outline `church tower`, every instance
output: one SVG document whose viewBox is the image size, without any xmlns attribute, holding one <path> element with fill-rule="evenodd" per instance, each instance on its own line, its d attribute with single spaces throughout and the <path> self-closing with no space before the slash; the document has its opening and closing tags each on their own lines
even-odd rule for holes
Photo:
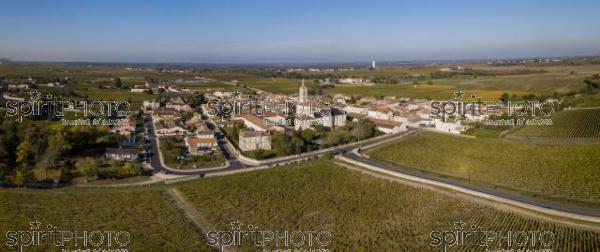
<svg viewBox="0 0 600 252">
<path fill-rule="evenodd" d="M 302 83 L 299 89 L 299 99 L 300 103 L 305 103 L 307 101 L 308 95 L 308 91 L 304 83 L 304 79 L 302 79 Z"/>
</svg>

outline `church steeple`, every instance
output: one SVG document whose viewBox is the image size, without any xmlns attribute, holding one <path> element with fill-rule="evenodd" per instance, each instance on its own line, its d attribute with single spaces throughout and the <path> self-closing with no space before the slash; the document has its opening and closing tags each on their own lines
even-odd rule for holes
<svg viewBox="0 0 600 252">
<path fill-rule="evenodd" d="M 304 79 L 302 79 L 301 85 L 299 89 L 299 99 L 300 103 L 304 103 L 307 99 L 308 95 L 308 91 L 304 83 Z"/>
</svg>

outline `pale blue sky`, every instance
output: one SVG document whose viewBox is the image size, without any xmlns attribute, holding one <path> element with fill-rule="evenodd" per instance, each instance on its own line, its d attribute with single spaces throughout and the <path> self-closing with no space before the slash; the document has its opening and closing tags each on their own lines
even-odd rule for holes
<svg viewBox="0 0 600 252">
<path fill-rule="evenodd" d="M 20 60 L 63 61 L 242 63 L 315 62 L 423 60 L 585 55 L 600 55 L 600 1 L 545 1 L 539 0 L 519 1 L 515 0 L 495 1 L 323 1 L 241 1 L 83 1 L 67 0 L 51 1 L 3 0 L 0 5 L 0 56 Z"/>
</svg>

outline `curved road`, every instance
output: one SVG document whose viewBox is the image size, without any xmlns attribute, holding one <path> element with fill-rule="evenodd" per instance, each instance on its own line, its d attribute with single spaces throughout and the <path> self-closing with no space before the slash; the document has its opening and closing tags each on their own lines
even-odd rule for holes
<svg viewBox="0 0 600 252">
<path fill-rule="evenodd" d="M 356 144 L 337 149 L 336 154 L 354 161 L 379 168 L 394 174 L 411 176 L 433 182 L 428 184 L 440 183 L 451 189 L 455 187 L 469 191 L 475 192 L 481 195 L 490 195 L 502 199 L 504 203 L 517 202 L 512 204 L 516 206 L 539 212 L 545 212 L 536 208 L 547 209 L 546 214 L 557 215 L 565 217 L 574 217 L 568 215 L 577 215 L 585 217 L 590 217 L 596 223 L 600 222 L 600 211 L 592 209 L 583 208 L 516 194 L 512 194 L 447 178 L 440 177 L 424 173 L 420 171 L 386 163 L 363 157 L 350 150 L 356 148 Z M 154 127 L 153 123 L 145 123 L 149 132 L 146 132 L 150 139 L 147 138 L 146 151 L 152 154 L 149 159 L 151 167 L 157 172 L 162 172 L 179 175 L 198 175 L 202 176 L 209 173 L 236 170 L 252 170 L 255 166 L 244 165 L 235 157 L 234 153 L 225 142 L 222 135 L 217 134 L 219 145 L 230 165 L 220 169 L 186 171 L 184 170 L 176 170 L 162 166 L 159 156 L 155 154 L 158 149 L 158 145 L 154 131 Z M 399 135 L 390 135 L 390 137 L 383 140 L 371 141 L 366 141 L 362 144 L 366 145 L 371 143 L 371 147 L 375 145 L 382 144 L 391 140 L 396 140 L 410 134 L 413 130 L 407 132 Z M 306 158 L 309 155 L 298 156 L 298 159 Z M 151 121 L 149 115 L 144 117 Z M 464 194 L 465 191 L 458 190 Z M 475 193 L 469 193 L 476 196 Z"/>
<path fill-rule="evenodd" d="M 147 115 L 144 115 L 144 123 L 147 137 L 144 141 L 145 152 L 149 154 L 146 161 L 149 161 L 150 166 L 154 169 L 155 172 L 161 172 L 178 175 L 203 175 L 210 172 L 242 169 L 246 167 L 238 161 L 235 155 L 230 154 L 232 153 L 224 142 L 221 136 L 217 136 L 219 145 L 225 157 L 229 163 L 229 166 L 219 169 L 208 168 L 189 171 L 172 169 L 163 165 L 158 154 L 159 148 L 157 138 L 154 132 L 154 126 L 151 117 Z"/>
</svg>

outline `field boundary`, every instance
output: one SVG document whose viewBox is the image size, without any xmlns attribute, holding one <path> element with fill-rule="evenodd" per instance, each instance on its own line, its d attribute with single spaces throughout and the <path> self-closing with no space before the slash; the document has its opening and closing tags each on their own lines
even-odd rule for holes
<svg viewBox="0 0 600 252">
<path fill-rule="evenodd" d="M 167 198 L 168 197 L 176 208 L 182 211 L 185 217 L 194 224 L 198 233 L 205 237 L 207 232 L 214 229 L 209 223 L 193 206 L 177 188 L 171 188 L 166 191 Z M 215 247 L 221 251 L 236 251 L 231 248 L 227 247 L 220 248 Z"/>
</svg>

